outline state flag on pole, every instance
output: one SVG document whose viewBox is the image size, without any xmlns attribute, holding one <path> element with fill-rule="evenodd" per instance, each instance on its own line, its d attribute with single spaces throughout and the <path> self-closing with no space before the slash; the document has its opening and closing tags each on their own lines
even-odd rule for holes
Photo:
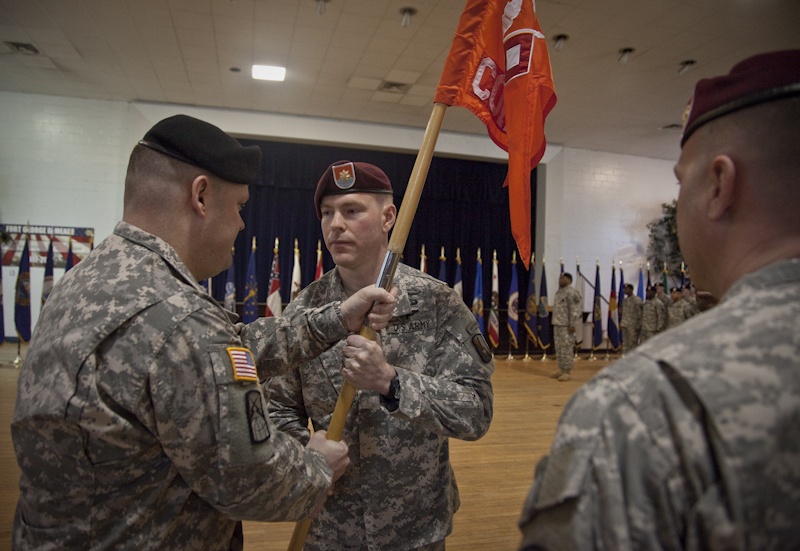
<svg viewBox="0 0 800 551">
<path fill-rule="evenodd" d="M 252 243 L 251 252 L 248 263 L 243 301 L 242 320 L 245 323 L 250 323 L 258 319 L 258 289 L 256 271 L 256 238 L 253 236 Z"/>
<path fill-rule="evenodd" d="M 538 301 L 536 291 L 535 264 L 535 259 L 534 254 L 531 254 L 529 265 L 529 272 L 528 295 L 526 301 L 525 323 L 524 323 L 528 338 L 535 346 L 539 346 L 538 333 Z"/>
<path fill-rule="evenodd" d="M 463 292 L 462 269 L 462 264 L 460 254 L 460 248 L 457 248 L 456 257 L 456 270 L 454 283 L 453 288 L 457 295 L 463 299 Z"/>
<path fill-rule="evenodd" d="M 318 280 L 322 276 L 323 272 L 322 257 L 321 244 L 319 240 L 318 240 L 316 265 L 315 272 L 314 281 Z"/>
<path fill-rule="evenodd" d="M 540 285 L 539 302 L 538 323 L 537 327 L 539 344 L 542 350 L 546 351 L 551 345 L 550 311 L 548 305 L 548 296 L 545 265 L 543 260 Z"/>
<path fill-rule="evenodd" d="M 43 306 L 52 291 L 54 282 L 53 270 L 54 260 L 53 253 L 54 255 L 53 246 L 53 237 L 51 236 L 48 248 L 45 265 L 41 299 L 41 305 Z"/>
<path fill-rule="evenodd" d="M 645 297 L 645 290 L 643 287 L 643 271 L 641 263 L 640 268 L 638 280 L 637 291 L 637 296 L 644 301 Z"/>
<path fill-rule="evenodd" d="M 575 336 L 576 344 L 581 344 L 583 341 L 583 309 L 585 302 L 585 279 L 582 275 L 579 262 L 576 261 L 576 289 L 581 297 L 580 302 L 581 316 L 579 325 L 576 329 Z"/>
<path fill-rule="evenodd" d="M 2 266 L 0 263 L 0 345 L 2 345 L 5 340 L 4 309 L 3 291 L 2 278 Z"/>
<path fill-rule="evenodd" d="M 440 260 L 438 278 L 441 281 L 447 283 L 447 275 L 446 262 L 445 251 L 444 247 L 441 247 L 441 251 L 439 259 Z"/>
<path fill-rule="evenodd" d="M 490 138 L 509 155 L 508 171 L 504 185 L 508 187 L 511 224 L 511 229 L 526 269 L 531 251 L 531 194 L 530 175 L 543 156 L 546 146 L 544 130 L 545 118 L 557 102 L 546 41 L 535 13 L 533 0 L 468 0 L 459 22 L 434 98 L 435 102 L 453 106 L 461 106 L 473 112 L 486 126 Z"/>
<path fill-rule="evenodd" d="M 496 251 L 494 249 L 492 264 L 492 284 L 490 308 L 489 319 L 489 338 L 493 348 L 497 348 L 499 344 L 499 286 L 498 263 Z"/>
<path fill-rule="evenodd" d="M 600 271 L 598 262 L 596 269 L 595 284 L 593 306 L 593 336 L 592 349 L 597 350 L 601 348 L 603 340 L 603 335 L 601 313 Z"/>
<path fill-rule="evenodd" d="M 481 333 L 484 333 L 484 307 L 482 285 L 482 262 L 479 248 L 477 252 L 476 273 L 473 297 L 472 310 L 479 326 Z"/>
<path fill-rule="evenodd" d="M 232 312 L 236 312 L 236 298 L 235 275 L 234 263 L 232 262 L 227 271 L 226 277 L 224 301 L 224 308 Z M 234 251 L 232 250 L 232 256 Z"/>
<path fill-rule="evenodd" d="M 282 299 L 280 293 L 280 279 L 279 256 L 279 239 L 276 237 L 273 252 L 273 259 L 270 274 L 270 285 L 266 303 L 265 317 L 269 317 L 274 316 L 279 318 L 282 314 Z"/>
<path fill-rule="evenodd" d="M 607 332 L 610 350 L 615 351 L 619 349 L 620 345 L 619 328 L 619 324 L 617 306 L 616 275 L 616 268 L 612 264 L 612 274 L 610 295 L 607 318 Z"/>
<path fill-rule="evenodd" d="M 30 279 L 30 262 L 28 236 L 25 236 L 25 244 L 20 259 L 19 270 L 16 282 L 15 307 L 15 324 L 17 333 L 19 338 L 22 342 L 26 342 L 30 341 L 31 335 L 31 302 Z"/>
<path fill-rule="evenodd" d="M 292 275 L 290 297 L 290 303 L 302 289 L 300 259 L 300 253 L 297 239 L 295 239 L 294 246 L 294 258 Z"/>
<path fill-rule="evenodd" d="M 518 310 L 519 297 L 516 252 L 514 250 L 512 254 L 511 271 L 511 281 L 508 296 L 508 303 L 507 324 L 509 332 L 509 348 L 518 349 L 518 319 L 519 315 Z"/>
<path fill-rule="evenodd" d="M 65 273 L 72 269 L 75 263 L 74 255 L 72 247 L 72 238 L 70 236 L 68 246 L 68 251 L 65 262 Z"/>
<path fill-rule="evenodd" d="M 623 272 L 622 261 L 620 261 L 620 283 L 618 288 L 619 290 L 617 296 L 618 327 L 621 328 L 622 318 L 624 314 L 624 310 L 623 305 L 625 299 L 624 286 L 624 276 Z M 623 337 L 621 329 L 620 328 L 619 335 L 619 340 L 621 346 Z"/>
</svg>

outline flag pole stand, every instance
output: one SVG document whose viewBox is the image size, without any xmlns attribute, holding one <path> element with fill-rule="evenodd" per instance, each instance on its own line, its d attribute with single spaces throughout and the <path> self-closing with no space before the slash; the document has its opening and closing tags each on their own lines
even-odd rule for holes
<svg viewBox="0 0 800 551">
<path fill-rule="evenodd" d="M 605 361 L 609 361 L 610 360 L 609 345 L 609 339 L 606 339 L 607 346 L 606 347 L 606 352 L 604 358 Z"/>
<path fill-rule="evenodd" d="M 543 353 L 543 355 L 540 361 L 546 361 L 547 359 L 547 354 L 545 350 Z"/>
<path fill-rule="evenodd" d="M 524 361 L 531 361 L 531 357 L 529 353 L 529 347 L 530 341 L 526 337 L 526 342 L 525 353 L 524 357 L 521 359 Z"/>
<path fill-rule="evenodd" d="M 594 349 L 592 349 L 590 355 L 587 359 L 587 361 L 596 361 L 597 358 L 595 357 L 594 353 Z"/>
<path fill-rule="evenodd" d="M 22 364 L 23 360 L 22 356 L 21 355 L 21 339 L 17 341 L 17 355 L 13 362 L 13 364 L 16 368 L 20 368 Z"/>
</svg>

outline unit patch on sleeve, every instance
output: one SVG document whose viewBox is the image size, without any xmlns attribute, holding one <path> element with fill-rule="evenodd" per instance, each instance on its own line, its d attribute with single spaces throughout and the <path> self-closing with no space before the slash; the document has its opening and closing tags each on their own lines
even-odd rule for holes
<svg viewBox="0 0 800 551">
<path fill-rule="evenodd" d="M 231 360 L 234 380 L 239 381 L 247 381 L 258 382 L 258 378 L 257 371 L 251 351 L 247 348 L 233 347 L 228 347 L 226 350 Z"/>
<path fill-rule="evenodd" d="M 246 408 L 251 441 L 255 445 L 263 442 L 270 438 L 269 426 L 263 404 L 261 390 L 252 390 L 247 392 L 245 396 Z"/>
</svg>

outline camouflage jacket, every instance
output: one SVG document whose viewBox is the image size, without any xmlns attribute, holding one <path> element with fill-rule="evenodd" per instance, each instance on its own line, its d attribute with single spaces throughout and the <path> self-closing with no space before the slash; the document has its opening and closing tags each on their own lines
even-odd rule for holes
<svg viewBox="0 0 800 551">
<path fill-rule="evenodd" d="M 797 456 L 800 445 L 800 330 L 800 257 L 768 266 L 739 280 L 717 306 L 665 333 L 655 336 L 622 360 L 603 370 L 576 393 L 562 415 L 549 458 L 541 460 L 520 521 L 523 537 L 521 549 L 726 549 L 800 549 L 796 515 L 800 508 L 800 473 Z"/>
<path fill-rule="evenodd" d="M 552 312 L 552 324 L 555 326 L 560 326 L 575 327 L 577 331 L 580 327 L 582 319 L 582 300 L 580 294 L 575 288 L 570 286 L 559 288 L 555 294 Z"/>
<path fill-rule="evenodd" d="M 667 311 L 668 321 L 667 328 L 672 328 L 683 323 L 685 321 L 694 315 L 691 306 L 687 300 L 681 298 L 668 306 Z"/>
<path fill-rule="evenodd" d="M 248 327 L 238 324 L 196 282 L 169 244 L 122 221 L 113 234 L 60 280 L 43 309 L 20 375 L 12 433 L 20 473 L 20 495 L 13 533 L 15 549 L 240 549 L 241 533 L 234 519 L 291 520 L 303 518 L 329 487 L 332 474 L 322 456 L 274 429 L 266 415 L 266 401 L 251 361 L 270 360 L 272 366 L 308 358 L 328 347 L 322 335 L 338 340 L 347 333 L 333 306 L 285 319 L 262 319 Z"/>
<path fill-rule="evenodd" d="M 667 312 L 663 302 L 657 298 L 649 299 L 643 304 L 642 311 L 642 329 L 648 332 L 655 333 L 666 329 L 667 321 Z"/>
<path fill-rule="evenodd" d="M 394 317 L 379 336 L 387 361 L 396 368 L 400 384 L 398 409 L 390 413 L 378 392 L 358 389 L 343 432 L 343 439 L 350 447 L 351 466 L 337 483 L 320 516 L 312 522 L 306 549 L 341 549 L 347 544 L 366 550 L 394 551 L 411 549 L 444 539 L 452 531 L 452 518 L 460 503 L 454 475 L 449 459 L 448 437 L 476 441 L 489 429 L 493 408 L 492 374 L 495 368 L 490 356 L 482 359 L 474 343 L 478 341 L 488 351 L 474 317 L 461 298 L 445 284 L 401 263 L 393 281 L 400 291 Z M 269 381 L 270 416 L 278 428 L 306 442 L 309 417 L 315 429 L 327 429 L 342 385 L 340 344 L 295 371 Z M 287 307 L 286 312 L 344 298 L 343 287 L 336 268 L 303 290 Z"/>
<path fill-rule="evenodd" d="M 640 330 L 642 326 L 643 306 L 643 300 L 637 296 L 633 294 L 629 296 L 625 296 L 622 302 L 622 307 L 620 313 L 620 327 L 629 327 L 635 330 Z"/>
</svg>

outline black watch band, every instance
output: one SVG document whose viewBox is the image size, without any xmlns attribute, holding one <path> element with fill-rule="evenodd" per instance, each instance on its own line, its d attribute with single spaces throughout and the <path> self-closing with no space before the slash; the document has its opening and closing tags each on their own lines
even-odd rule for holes
<svg viewBox="0 0 800 551">
<path fill-rule="evenodd" d="M 399 378 L 397 374 L 395 374 L 390 383 L 388 393 L 383 396 L 387 399 L 391 400 L 396 399 L 397 394 L 399 390 Z"/>
</svg>

